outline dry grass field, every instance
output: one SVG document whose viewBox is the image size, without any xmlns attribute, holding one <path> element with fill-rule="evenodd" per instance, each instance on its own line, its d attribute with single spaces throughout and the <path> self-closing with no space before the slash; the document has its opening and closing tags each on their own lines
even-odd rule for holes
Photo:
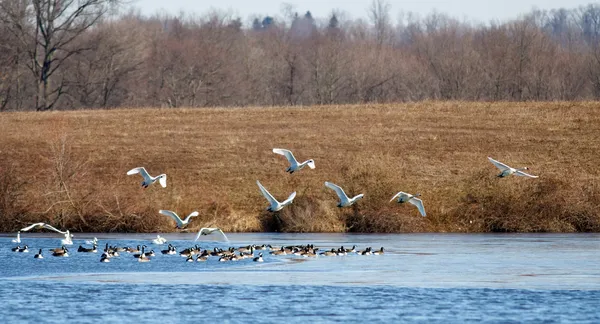
<svg viewBox="0 0 600 324">
<path fill-rule="evenodd" d="M 414 104 L 330 106 L 318 107 L 209 109 L 134 109 L 37 113 L 0 113 L 0 231 L 13 231 L 31 222 L 44 221 L 72 231 L 102 232 L 107 231 L 135 232 L 174 231 L 174 222 L 158 213 L 158 209 L 171 209 L 182 215 L 198 209 L 200 216 L 191 220 L 190 231 L 210 225 L 229 231 L 364 232 L 488 232 L 492 231 L 549 232 L 600 231 L 600 102 L 555 103 L 495 103 L 423 102 Z M 257 178 L 277 199 L 285 199 L 293 190 L 299 193 L 291 206 L 276 214 L 266 212 L 267 203 L 256 186 Z M 299 160 L 315 158 L 316 170 L 304 169 L 291 175 L 286 173 L 287 163 L 284 157 L 270 152 L 275 147 L 291 149 Z M 526 166 L 540 179 L 529 179 L 517 177 L 495 178 L 498 171 L 487 159 L 488 155 L 515 167 Z M 350 194 L 365 193 L 365 198 L 349 209 L 338 209 L 334 192 L 324 187 L 325 180 L 341 185 Z M 127 170 L 144 165 L 151 174 L 167 173 L 169 185 L 164 189 L 157 184 L 145 189 L 140 188 L 141 176 L 126 176 Z M 423 219 L 414 206 L 389 203 L 389 199 L 399 190 L 421 194 L 428 216 Z"/>
</svg>

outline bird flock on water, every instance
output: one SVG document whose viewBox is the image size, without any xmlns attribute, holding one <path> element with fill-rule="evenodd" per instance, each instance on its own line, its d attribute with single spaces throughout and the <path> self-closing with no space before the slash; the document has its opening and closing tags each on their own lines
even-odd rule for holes
<svg viewBox="0 0 600 324">
<path fill-rule="evenodd" d="M 351 249 L 339 248 L 317 253 L 318 249 L 311 245 L 278 247 L 263 244 L 262 246 L 252 245 L 237 248 L 231 247 L 226 250 L 216 248 L 203 250 L 198 246 L 190 247 L 179 252 L 179 254 L 186 257 L 188 262 L 194 261 L 192 257 L 196 255 L 195 261 L 205 261 L 211 256 L 218 256 L 220 261 L 235 261 L 248 258 L 261 263 L 263 259 L 262 251 L 258 256 L 254 256 L 254 251 L 270 249 L 272 255 L 300 255 L 305 257 L 343 255 L 350 253 L 356 253 L 362 255 L 381 254 L 385 253 L 383 247 L 374 251 L 369 247 L 362 251 L 358 251 L 355 246 Z M 35 229 L 48 229 L 64 235 L 61 247 L 50 250 L 55 257 L 65 257 L 69 255 L 67 246 L 73 244 L 72 239 L 73 235 L 68 230 L 61 231 L 46 223 L 35 223 L 20 230 L 12 243 L 21 243 L 21 232 L 25 232 Z M 140 262 L 148 262 L 150 257 L 154 256 L 154 251 L 146 252 L 144 244 L 135 248 L 125 247 L 121 248 L 111 246 L 107 243 L 101 258 L 101 262 L 109 262 L 112 257 L 118 256 L 120 252 L 132 253 Z M 259 190 L 269 203 L 267 211 L 276 213 L 292 203 L 297 193 L 293 191 L 286 199 L 280 202 L 257 180 L 256 182 Z M 300 163 L 289 149 L 273 148 L 273 153 L 285 156 L 289 163 L 289 167 L 285 171 L 291 174 L 300 170 L 307 166 L 311 169 L 315 169 L 315 161 L 310 159 Z M 139 174 L 143 179 L 141 186 L 146 188 L 158 181 L 164 189 L 167 185 L 167 174 L 151 176 L 144 167 L 137 167 L 127 172 L 127 175 Z M 395 201 L 400 204 L 407 203 L 414 205 L 422 216 L 426 216 L 425 209 L 419 193 L 411 194 L 401 191 L 392 196 L 390 202 Z M 341 187 L 331 182 L 326 181 L 324 186 L 334 191 L 339 199 L 337 207 L 341 208 L 351 206 L 365 196 L 361 193 L 350 198 Z M 501 171 L 496 177 L 503 178 L 511 175 L 530 178 L 539 178 L 523 171 L 528 167 L 513 168 L 488 156 L 489 161 Z M 183 220 L 175 211 L 165 210 L 159 210 L 159 213 L 174 220 L 177 228 L 182 229 L 189 224 L 192 218 L 199 215 L 198 211 L 193 211 Z M 219 233 L 228 241 L 227 237 L 221 229 L 216 227 L 203 227 L 198 232 L 194 241 L 198 240 L 202 235 L 209 235 L 213 233 Z M 95 238 L 85 242 L 94 246 L 90 248 L 86 248 L 80 245 L 77 252 L 90 253 L 96 253 L 98 242 Z M 160 251 L 163 254 L 178 254 L 177 249 L 170 243 L 168 249 Z M 29 252 L 29 247 L 27 245 L 14 247 L 13 252 Z M 159 235 L 152 240 L 153 244 L 164 244 L 168 241 Z M 42 250 L 41 248 L 34 258 L 43 258 Z"/>
</svg>

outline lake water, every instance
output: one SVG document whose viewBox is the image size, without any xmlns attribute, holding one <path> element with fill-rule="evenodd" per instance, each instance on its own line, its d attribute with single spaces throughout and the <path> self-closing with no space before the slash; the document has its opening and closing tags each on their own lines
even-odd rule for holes
<svg viewBox="0 0 600 324">
<path fill-rule="evenodd" d="M 75 234 L 68 259 L 53 257 L 46 249 L 60 247 L 60 237 L 52 234 L 24 234 L 21 245 L 29 244 L 30 253 L 11 252 L 13 234 L 0 237 L 0 323 L 120 323 L 143 322 L 169 323 L 226 322 L 230 323 L 383 322 L 455 323 L 472 322 L 499 323 L 600 323 L 600 234 L 397 234 L 393 235 L 335 234 L 228 234 L 230 242 L 210 241 L 219 237 L 207 236 L 197 243 L 203 248 L 241 246 L 253 243 L 280 245 L 311 243 L 323 250 L 341 246 L 379 249 L 382 245 L 387 253 L 380 256 L 349 255 L 311 259 L 297 256 L 274 256 L 264 253 L 265 263 L 255 263 L 248 259 L 232 262 L 218 262 L 215 256 L 206 261 L 189 263 L 177 255 L 161 255 L 159 250 L 167 248 L 149 242 L 157 235 L 145 234 Z M 77 247 L 95 235 L 99 240 L 99 251 L 107 243 L 120 246 L 144 244 L 158 253 L 149 263 L 139 263 L 129 254 L 123 253 L 109 263 L 99 263 L 100 253 L 77 253 Z M 195 234 L 161 234 L 180 249 L 192 246 Z M 39 248 L 44 248 L 45 259 L 33 259 Z"/>
</svg>

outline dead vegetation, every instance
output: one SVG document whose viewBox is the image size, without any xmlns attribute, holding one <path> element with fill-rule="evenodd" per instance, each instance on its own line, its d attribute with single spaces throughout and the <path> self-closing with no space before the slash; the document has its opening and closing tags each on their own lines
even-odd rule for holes
<svg viewBox="0 0 600 324">
<path fill-rule="evenodd" d="M 557 232 L 600 231 L 599 152 L 600 104 L 595 102 L 539 103 L 496 103 L 424 102 L 412 104 L 325 106 L 283 108 L 187 109 L 134 109 L 37 113 L 4 113 L 0 119 L 0 231 L 14 231 L 28 223 L 42 221 L 74 231 L 105 232 L 146 232 L 175 230 L 174 222 L 157 213 L 159 209 L 171 209 L 183 215 L 197 209 L 201 215 L 193 219 L 189 227 L 192 231 L 204 226 L 217 226 L 227 231 L 359 232 Z M 285 173 L 287 161 L 270 151 L 274 146 L 292 149 L 298 159 L 315 158 L 316 170 L 305 169 L 291 175 Z M 498 170 L 486 160 L 489 155 L 515 167 L 528 166 L 540 179 L 496 178 Z M 267 205 L 255 183 L 258 178 L 278 200 L 297 190 L 297 198 L 291 206 L 275 214 L 265 212 Z M 140 176 L 126 176 L 128 169 L 144 165 L 151 174 L 168 173 L 168 186 L 164 189 L 156 185 L 142 190 Z M 366 197 L 351 208 L 338 209 L 335 194 L 323 185 L 326 180 L 341 185 L 350 194 L 364 193 Z M 421 217 L 414 206 L 389 203 L 391 196 L 399 190 L 422 194 L 428 216 Z"/>
</svg>

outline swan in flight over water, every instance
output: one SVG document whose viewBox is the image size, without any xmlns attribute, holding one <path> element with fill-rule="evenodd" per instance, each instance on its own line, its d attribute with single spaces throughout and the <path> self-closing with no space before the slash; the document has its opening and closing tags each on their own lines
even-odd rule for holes
<svg viewBox="0 0 600 324">
<path fill-rule="evenodd" d="M 20 231 L 26 232 L 32 229 L 41 229 L 43 228 L 54 231 L 61 234 L 65 235 L 65 238 L 61 240 L 62 244 L 65 245 L 71 245 L 73 244 L 72 239 L 73 235 L 71 234 L 70 234 L 69 230 L 63 231 L 61 231 L 48 224 L 41 222 L 40 223 L 36 223 L 29 226 L 21 229 Z"/>
<path fill-rule="evenodd" d="M 141 185 L 142 187 L 146 188 L 158 180 L 162 187 L 165 188 L 167 185 L 167 178 L 166 174 L 161 174 L 155 177 L 150 176 L 144 167 L 137 167 L 127 172 L 127 175 L 140 174 L 143 178 L 144 180 Z"/>
<path fill-rule="evenodd" d="M 338 196 L 340 200 L 339 205 L 338 203 L 337 207 L 344 207 L 349 206 L 353 204 L 360 199 L 361 199 L 365 196 L 362 194 L 357 195 L 352 198 L 349 198 L 341 187 L 339 187 L 339 186 L 329 182 L 325 182 L 325 186 L 335 191 Z"/>
<path fill-rule="evenodd" d="M 264 188 L 258 180 L 257 179 L 257 184 L 261 192 L 265 198 L 269 201 L 270 205 L 267 209 L 268 211 L 275 212 L 280 210 L 286 206 L 291 204 L 296 195 L 296 192 L 294 192 L 284 201 L 280 203 Z"/>
<path fill-rule="evenodd" d="M 188 225 L 189 222 L 192 217 L 196 217 L 200 214 L 196 211 L 195 211 L 190 214 L 183 220 L 174 212 L 169 210 L 159 210 L 159 213 L 170 217 L 177 223 L 177 228 L 182 228 Z"/>
<path fill-rule="evenodd" d="M 397 197 L 397 202 L 400 203 L 405 203 L 407 202 L 412 204 L 416 206 L 423 217 L 425 217 L 426 213 L 421 199 L 415 197 L 421 196 L 418 193 L 414 195 L 409 194 L 401 191 L 402 192 L 399 192 L 391 198 L 390 202 L 396 199 Z"/>
<path fill-rule="evenodd" d="M 275 148 L 272 150 L 274 154 L 275 153 L 280 155 L 284 155 L 288 161 L 289 161 L 290 165 L 286 170 L 286 172 L 292 173 L 301 169 L 308 165 L 310 169 L 315 169 L 315 165 L 314 160 L 310 159 L 301 163 L 298 162 L 291 151 L 286 149 Z"/>
<path fill-rule="evenodd" d="M 152 243 L 155 244 L 160 245 L 165 243 L 168 241 L 163 237 L 162 237 L 159 235 L 158 234 L 156 238 L 152 240 Z"/>
<path fill-rule="evenodd" d="M 20 235 L 20 231 L 18 231 L 16 239 L 12 239 L 12 242 L 15 243 L 21 243 Z"/>
<path fill-rule="evenodd" d="M 496 166 L 496 167 L 502 172 L 496 176 L 502 178 L 515 174 L 514 175 L 523 177 L 534 178 L 538 178 L 538 176 L 531 175 L 524 172 L 521 170 L 529 170 L 529 168 L 528 167 L 516 168 L 516 169 L 508 166 L 505 164 L 495 160 L 488 156 L 488 160 Z"/>
<path fill-rule="evenodd" d="M 228 241 L 229 241 L 225 234 L 224 233 L 220 228 L 201 228 L 196 237 L 194 241 L 196 241 L 203 235 L 208 235 L 213 233 L 214 232 L 220 232 L 227 242 Z"/>
</svg>

